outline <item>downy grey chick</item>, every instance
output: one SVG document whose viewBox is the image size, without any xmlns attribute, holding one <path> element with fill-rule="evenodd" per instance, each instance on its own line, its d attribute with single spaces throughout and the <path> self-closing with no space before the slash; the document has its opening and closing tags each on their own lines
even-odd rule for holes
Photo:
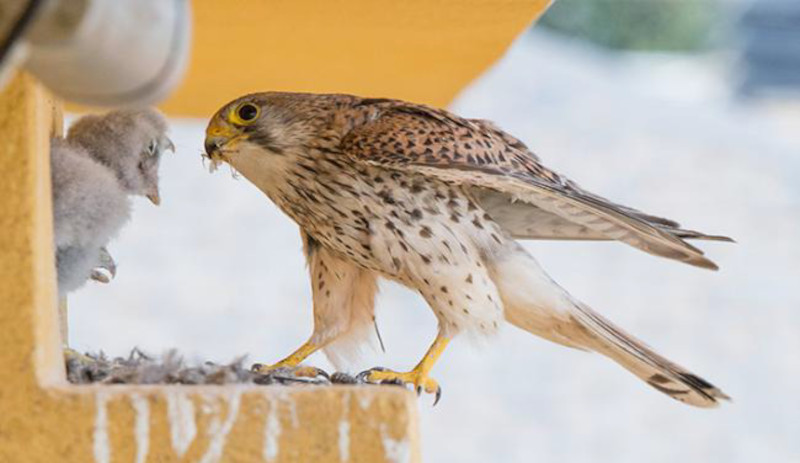
<svg viewBox="0 0 800 463">
<path fill-rule="evenodd" d="M 154 109 L 116 111 L 103 115 L 88 115 L 77 120 L 70 129 L 66 138 L 53 138 L 51 148 L 51 165 L 55 240 L 59 293 L 61 297 L 80 287 L 90 278 L 106 283 L 110 279 L 101 269 L 108 271 L 112 279 L 116 271 L 115 264 L 105 247 L 117 234 L 130 217 L 132 195 L 146 196 L 156 205 L 160 204 L 158 168 L 163 150 L 175 148 L 166 135 L 167 125 L 163 116 Z"/>
</svg>

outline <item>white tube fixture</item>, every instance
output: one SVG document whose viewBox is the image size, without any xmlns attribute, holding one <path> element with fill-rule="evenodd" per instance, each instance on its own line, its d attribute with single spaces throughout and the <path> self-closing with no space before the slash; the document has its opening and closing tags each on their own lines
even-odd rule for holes
<svg viewBox="0 0 800 463">
<path fill-rule="evenodd" d="M 67 100 L 81 104 L 101 106 L 123 106 L 152 104 L 166 97 L 181 80 L 188 63 L 191 28 L 190 6 L 188 0 L 45 0 L 16 47 L 4 60 L 3 66 L 18 64 L 33 74 L 54 93 Z"/>
</svg>

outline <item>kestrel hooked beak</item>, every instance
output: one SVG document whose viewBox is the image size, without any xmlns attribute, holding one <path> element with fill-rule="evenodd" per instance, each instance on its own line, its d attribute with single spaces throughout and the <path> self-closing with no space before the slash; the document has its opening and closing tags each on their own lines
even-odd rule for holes
<svg viewBox="0 0 800 463">
<path fill-rule="evenodd" d="M 206 130 L 205 153 L 214 166 L 223 161 L 227 161 L 226 154 L 236 150 L 238 144 L 248 139 L 248 130 L 257 120 L 260 111 L 258 107 L 252 104 L 248 104 L 235 108 L 230 108 L 223 114 L 219 113 L 213 117 Z"/>
</svg>

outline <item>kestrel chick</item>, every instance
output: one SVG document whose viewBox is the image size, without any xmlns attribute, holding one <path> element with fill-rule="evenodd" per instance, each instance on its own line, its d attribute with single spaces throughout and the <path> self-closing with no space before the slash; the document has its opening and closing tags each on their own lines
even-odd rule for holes
<svg viewBox="0 0 800 463">
<path fill-rule="evenodd" d="M 80 287 L 90 278 L 107 283 L 110 278 L 98 269 L 105 268 L 114 278 L 116 265 L 105 247 L 129 219 L 131 206 L 129 196 L 134 195 L 147 196 L 154 204 L 159 204 L 158 181 L 158 168 L 162 152 L 166 149 L 175 149 L 166 134 L 167 126 L 163 117 L 155 109 L 115 111 L 102 116 L 85 116 L 74 123 L 66 139 L 56 138 L 51 141 L 51 168 L 56 258 L 59 292 L 62 296 Z"/>
<path fill-rule="evenodd" d="M 366 376 L 370 382 L 398 381 L 438 395 L 440 388 L 428 373 L 450 340 L 459 333 L 493 334 L 504 320 L 529 332 L 565 346 L 595 351 L 611 358 L 656 389 L 680 401 L 707 408 L 728 397 L 711 384 L 661 356 L 589 308 L 555 283 L 515 239 L 619 240 L 646 252 L 712 270 L 717 267 L 684 239 L 729 239 L 682 229 L 676 222 L 646 214 L 591 193 L 546 167 L 523 143 L 488 121 L 461 118 L 446 111 L 396 100 L 337 95 L 262 93 L 240 97 L 221 108 L 208 123 L 205 144 L 207 155 L 214 163 L 225 161 L 259 188 L 300 226 L 310 270 L 314 305 L 314 331 L 308 342 L 282 361 L 260 370 L 296 366 L 312 352 L 323 348 L 334 363 L 371 334 L 376 278 L 385 277 L 420 292 L 438 318 L 439 332 L 430 349 L 414 369 L 405 373 L 373 368 Z"/>
</svg>

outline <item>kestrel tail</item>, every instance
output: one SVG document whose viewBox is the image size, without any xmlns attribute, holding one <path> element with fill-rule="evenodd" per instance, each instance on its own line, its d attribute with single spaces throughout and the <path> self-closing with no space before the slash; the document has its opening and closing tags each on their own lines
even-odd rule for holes
<svg viewBox="0 0 800 463">
<path fill-rule="evenodd" d="M 336 365 L 372 337 L 374 298 L 378 276 L 393 280 L 419 292 L 438 317 L 439 332 L 430 349 L 415 368 L 405 373 L 373 368 L 366 376 L 372 382 L 399 381 L 438 395 L 440 388 L 428 373 L 450 339 L 463 332 L 491 335 L 504 321 L 559 344 L 600 353 L 612 359 L 661 392 L 691 405 L 709 407 L 728 397 L 711 384 L 661 356 L 577 300 L 552 281 L 515 239 L 619 240 L 643 251 L 712 270 L 717 267 L 685 239 L 730 240 L 680 228 L 676 222 L 643 213 L 596 196 L 544 166 L 524 144 L 486 120 L 463 119 L 446 111 L 390 99 L 359 98 L 355 96 L 282 93 L 258 93 L 239 98 L 219 109 L 207 128 L 206 151 L 214 163 L 225 161 L 252 182 L 300 226 L 310 270 L 314 309 L 314 332 L 308 341 L 289 357 L 263 370 L 297 366 L 310 354 L 322 348 Z"/>
</svg>

